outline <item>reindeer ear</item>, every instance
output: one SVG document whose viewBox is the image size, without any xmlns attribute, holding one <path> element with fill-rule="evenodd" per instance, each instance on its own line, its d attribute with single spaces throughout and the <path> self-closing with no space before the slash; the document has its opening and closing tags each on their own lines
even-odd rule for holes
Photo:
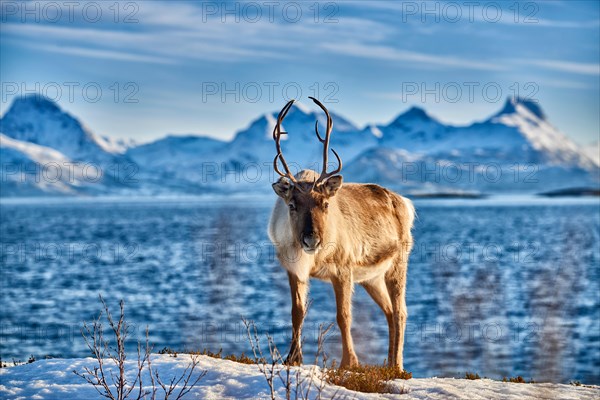
<svg viewBox="0 0 600 400">
<path fill-rule="evenodd" d="M 272 184 L 273 189 L 277 195 L 285 200 L 287 200 L 291 194 L 293 187 L 292 183 L 287 179 L 283 177 L 276 182 Z"/>
<path fill-rule="evenodd" d="M 335 175 L 325 180 L 321 185 L 321 189 L 322 193 L 328 197 L 331 197 L 335 195 L 337 191 L 342 185 L 343 179 L 341 175 Z"/>
</svg>

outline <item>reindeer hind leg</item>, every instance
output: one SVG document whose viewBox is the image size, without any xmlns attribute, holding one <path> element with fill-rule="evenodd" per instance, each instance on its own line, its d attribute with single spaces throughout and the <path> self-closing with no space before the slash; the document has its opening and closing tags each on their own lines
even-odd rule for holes
<svg viewBox="0 0 600 400">
<path fill-rule="evenodd" d="M 400 256 L 394 263 L 393 267 L 385 274 L 385 281 L 389 294 L 392 306 L 394 334 L 392 355 L 389 361 L 390 365 L 398 366 L 403 369 L 403 357 L 404 337 L 406 322 L 408 316 L 405 298 L 406 281 L 407 271 L 407 259 L 403 259 Z"/>
<path fill-rule="evenodd" d="M 387 363 L 391 365 L 391 361 L 394 353 L 394 343 L 395 333 L 394 328 L 393 309 L 392 304 L 384 277 L 382 276 L 366 282 L 362 282 L 361 284 L 377 305 L 381 308 L 385 315 L 388 325 L 389 342 Z"/>
</svg>

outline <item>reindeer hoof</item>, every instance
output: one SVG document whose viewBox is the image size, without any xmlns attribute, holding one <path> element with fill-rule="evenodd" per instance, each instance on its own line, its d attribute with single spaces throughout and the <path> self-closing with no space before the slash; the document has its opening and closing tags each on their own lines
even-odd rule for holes
<svg viewBox="0 0 600 400">
<path fill-rule="evenodd" d="M 293 353 L 295 354 L 290 353 L 287 357 L 284 362 L 285 365 L 292 366 L 297 366 L 302 365 L 303 360 L 302 355 L 303 354 Z"/>
<path fill-rule="evenodd" d="M 343 357 L 340 366 L 340 368 L 348 368 L 357 367 L 359 364 L 356 355 L 352 355 L 347 358 Z"/>
</svg>

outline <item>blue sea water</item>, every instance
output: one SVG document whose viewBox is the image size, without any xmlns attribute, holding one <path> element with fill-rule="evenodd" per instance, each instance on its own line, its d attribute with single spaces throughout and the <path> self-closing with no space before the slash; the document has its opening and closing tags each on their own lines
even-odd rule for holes
<svg viewBox="0 0 600 400">
<path fill-rule="evenodd" d="M 176 349 L 206 349 L 228 353 L 251 352 L 241 317 L 255 321 L 261 333 L 270 332 L 283 354 L 287 349 L 290 332 L 290 298 L 286 273 L 279 266 L 265 231 L 271 207 L 270 202 L 243 200 L 223 201 L 188 198 L 179 200 L 117 199 L 6 201 L 0 203 L 1 264 L 0 353 L 3 360 L 52 357 L 82 357 L 88 355 L 80 332 L 83 321 L 91 321 L 102 308 L 97 295 L 102 294 L 115 314 L 118 310 L 118 299 L 124 299 L 127 318 L 131 325 L 129 345 L 132 349 L 148 327 L 155 352 L 167 346 Z M 467 371 L 494 378 L 521 375 L 527 379 L 600 384 L 600 206 L 597 200 L 572 199 L 495 198 L 484 200 L 415 200 L 418 214 L 414 229 L 415 247 L 410 260 L 407 289 L 408 319 L 405 348 L 405 368 L 417 376 L 462 376 Z M 383 314 L 360 286 L 355 289 L 353 336 L 360 361 L 380 364 L 387 355 L 387 326 Z M 305 363 L 313 360 L 319 324 L 335 323 L 335 299 L 330 284 L 311 280 L 311 305 L 305 325 Z M 329 359 L 341 359 L 341 340 L 336 329 L 325 343 Z"/>
</svg>

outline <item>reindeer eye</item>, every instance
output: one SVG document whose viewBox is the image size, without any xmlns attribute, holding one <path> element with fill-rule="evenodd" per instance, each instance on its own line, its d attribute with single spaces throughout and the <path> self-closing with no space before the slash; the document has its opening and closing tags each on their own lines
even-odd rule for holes
<svg viewBox="0 0 600 400">
<path fill-rule="evenodd" d="M 291 203 L 288 204 L 289 210 L 294 211 L 296 209 L 295 204 Z"/>
<path fill-rule="evenodd" d="M 328 203 L 324 203 L 324 209 L 328 209 L 329 204 Z"/>
</svg>

